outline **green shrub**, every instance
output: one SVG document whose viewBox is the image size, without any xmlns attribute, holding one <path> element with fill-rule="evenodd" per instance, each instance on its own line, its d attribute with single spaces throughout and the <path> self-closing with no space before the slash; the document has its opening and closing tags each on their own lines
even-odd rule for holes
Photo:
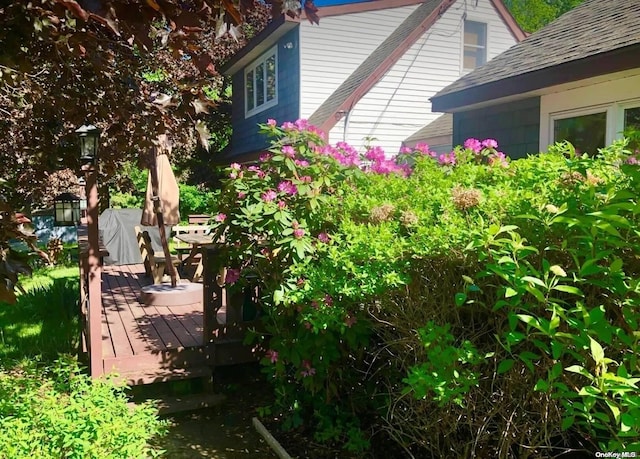
<svg viewBox="0 0 640 459">
<path fill-rule="evenodd" d="M 39 369 L 32 365 L 28 365 L 0 372 L 0 457 L 13 459 L 32 458 L 66 458 L 89 459 L 121 458 L 125 459 L 154 457 L 160 454 L 148 446 L 148 440 L 162 433 L 163 425 L 157 418 L 155 409 L 149 405 L 130 407 L 124 389 L 107 380 L 93 380 L 80 372 L 75 361 L 63 357 L 48 369 Z"/>
<path fill-rule="evenodd" d="M 542 154 L 509 163 L 492 140 L 474 141 L 448 155 L 436 155 L 421 147 L 393 163 L 372 147 L 365 155 L 373 164 L 360 171 L 357 154 L 346 143 L 328 147 L 317 132 L 301 121 L 277 127 L 272 121 L 262 129 L 277 138 L 267 156 L 256 166 L 230 165 L 216 211 L 217 231 L 230 242 L 219 262 L 227 268 L 226 282 L 229 289 L 259 282 L 269 349 L 262 362 L 272 381 L 285 427 L 312 424 L 318 440 L 360 450 L 383 435 L 411 455 L 521 457 L 559 454 L 566 447 L 587 450 L 634 447 L 637 438 L 638 402 L 635 324 L 637 196 L 635 171 L 621 164 L 629 155 L 622 142 L 613 145 L 596 158 L 578 158 L 570 144 L 560 144 Z M 602 311 L 610 325 L 606 341 L 587 323 L 576 291 L 585 274 L 568 268 L 574 266 L 612 266 L 626 274 L 598 278 L 589 286 L 589 300 L 602 296 L 606 301 L 584 302 L 586 311 Z M 544 335 L 551 325 L 567 335 Z M 554 339 L 567 348 L 560 352 Z M 561 284 L 554 281 L 563 272 Z"/>
</svg>

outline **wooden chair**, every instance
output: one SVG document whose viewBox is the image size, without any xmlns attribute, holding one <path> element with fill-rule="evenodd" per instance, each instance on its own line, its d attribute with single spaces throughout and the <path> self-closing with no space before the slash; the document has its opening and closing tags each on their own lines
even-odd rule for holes
<svg viewBox="0 0 640 459">
<path fill-rule="evenodd" d="M 163 282 L 163 278 L 165 274 L 166 262 L 165 258 L 156 258 L 155 254 L 148 231 L 141 231 L 140 227 L 136 225 L 135 229 L 141 254 L 147 275 L 153 278 L 153 284 L 159 284 Z M 177 267 L 181 266 L 181 262 L 177 257 L 173 256 L 171 258 L 171 263 L 175 266 L 177 272 Z"/>
</svg>

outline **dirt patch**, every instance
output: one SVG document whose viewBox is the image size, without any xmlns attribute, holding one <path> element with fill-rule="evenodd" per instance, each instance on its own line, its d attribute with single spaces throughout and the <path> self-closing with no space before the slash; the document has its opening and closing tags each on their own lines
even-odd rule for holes
<svg viewBox="0 0 640 459">
<path fill-rule="evenodd" d="M 224 367 L 216 370 L 214 392 L 226 395 L 226 399 L 220 406 L 163 416 L 171 424 L 165 437 L 158 441 L 158 446 L 166 451 L 165 457 L 173 459 L 195 459 L 199 458 L 238 459 L 252 458 L 277 459 L 276 455 L 256 431 L 252 424 L 252 417 L 257 416 L 257 408 L 271 403 L 271 388 L 266 385 L 257 365 L 240 365 L 232 367 Z M 185 392 L 198 390 L 197 383 L 182 382 L 183 386 L 173 386 L 172 391 Z"/>
</svg>

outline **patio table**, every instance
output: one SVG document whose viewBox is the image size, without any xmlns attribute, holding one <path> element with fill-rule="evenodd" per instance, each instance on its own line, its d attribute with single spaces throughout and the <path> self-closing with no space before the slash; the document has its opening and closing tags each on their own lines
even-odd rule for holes
<svg viewBox="0 0 640 459">
<path fill-rule="evenodd" d="M 191 280 L 192 281 L 198 280 L 202 275 L 203 270 L 202 255 L 202 247 L 205 246 L 214 244 L 213 237 L 212 235 L 197 233 L 189 234 L 191 233 L 177 234 L 175 238 L 191 246 L 190 254 L 183 260 L 183 267 L 191 264 L 195 264 L 196 268 Z"/>
</svg>

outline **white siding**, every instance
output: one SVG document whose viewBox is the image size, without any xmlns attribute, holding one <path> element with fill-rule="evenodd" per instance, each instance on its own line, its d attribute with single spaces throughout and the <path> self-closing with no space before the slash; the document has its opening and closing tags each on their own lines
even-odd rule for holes
<svg viewBox="0 0 640 459">
<path fill-rule="evenodd" d="M 458 0 L 407 52 L 377 84 L 355 105 L 350 114 L 346 140 L 355 147 L 362 149 L 365 138 L 377 138 L 372 144 L 381 146 L 389 156 L 397 153 L 403 140 L 438 117 L 440 113 L 432 113 L 429 98 L 441 89 L 458 79 L 462 73 L 463 15 L 466 11 L 467 19 L 487 23 L 487 59 L 491 59 L 515 44 L 516 40 L 488 0 L 470 1 Z M 330 141 L 335 142 L 344 139 L 344 118 L 330 132 Z"/>
<path fill-rule="evenodd" d="M 321 18 L 320 25 L 312 25 L 305 21 L 301 22 L 300 31 L 301 102 L 300 109 L 300 118 L 308 118 L 369 55 L 416 9 L 417 5 Z"/>
</svg>

